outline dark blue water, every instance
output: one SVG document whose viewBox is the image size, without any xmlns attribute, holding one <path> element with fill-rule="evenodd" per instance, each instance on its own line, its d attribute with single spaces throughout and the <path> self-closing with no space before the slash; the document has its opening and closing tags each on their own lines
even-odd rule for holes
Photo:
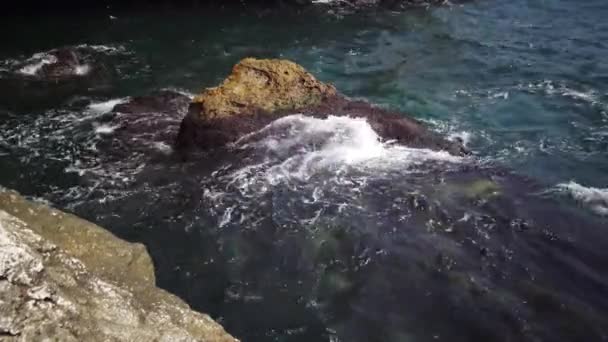
<svg viewBox="0 0 608 342">
<path fill-rule="evenodd" d="M 398 13 L 385 11 L 340 16 L 282 10 L 233 9 L 195 12 L 97 13 L 75 16 L 6 20 L 0 55 L 0 184 L 46 200 L 100 224 L 126 239 L 145 242 L 154 258 L 159 285 L 181 296 L 194 307 L 215 316 L 230 332 L 247 341 L 431 341 L 438 340 L 549 341 L 604 340 L 608 338 L 608 220 L 608 3 L 600 0 L 490 1 Z M 193 93 L 222 81 L 237 61 L 246 56 L 289 58 L 348 95 L 407 112 L 450 138 L 463 138 L 475 156 L 454 160 L 445 155 L 381 144 L 363 122 L 293 117 L 238 144 L 236 149 L 185 161 L 174 158 L 169 145 L 154 134 L 134 135 L 131 142 L 143 148 L 125 148 L 117 135 L 121 129 L 106 112 L 112 107 L 106 101 L 168 88 Z M 109 77 L 59 85 L 32 85 L 20 71 L 32 54 L 67 45 L 83 45 L 93 48 L 95 57 L 117 70 Z M 165 134 L 175 134 L 180 115 L 167 122 Z"/>
</svg>

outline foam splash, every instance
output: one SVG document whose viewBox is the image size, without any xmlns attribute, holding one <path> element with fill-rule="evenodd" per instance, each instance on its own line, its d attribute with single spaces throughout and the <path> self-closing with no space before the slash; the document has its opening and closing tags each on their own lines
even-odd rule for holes
<svg viewBox="0 0 608 342">
<path fill-rule="evenodd" d="M 565 192 L 575 200 L 591 210 L 597 215 L 608 216 L 608 188 L 604 189 L 591 187 L 586 187 L 575 182 L 571 181 L 572 182 L 557 184 L 556 189 L 561 192 Z"/>
<path fill-rule="evenodd" d="M 266 205 L 269 198 L 287 197 L 281 199 L 290 213 L 286 217 L 284 224 L 312 225 L 326 215 L 325 210 L 353 213 L 363 209 L 355 204 L 374 189 L 373 183 L 393 178 L 403 182 L 411 175 L 460 167 L 466 158 L 451 155 L 447 152 L 406 147 L 381 138 L 364 118 L 332 116 L 323 119 L 297 114 L 278 119 L 261 129 L 243 137 L 230 147 L 245 154 L 234 163 L 216 169 L 205 184 L 205 198 L 214 205 L 207 206 L 211 215 L 217 217 L 218 226 L 225 227 L 232 225 L 254 227 L 259 224 L 259 216 L 249 214 L 248 209 Z"/>
<path fill-rule="evenodd" d="M 411 148 L 382 140 L 364 118 L 330 116 L 324 120 L 298 114 L 281 118 L 258 131 L 245 136 L 234 144 L 237 149 L 253 149 L 253 153 L 263 157 L 258 162 L 247 165 L 228 175 L 231 184 L 240 189 L 243 194 L 256 196 L 269 190 L 275 185 L 282 184 L 307 182 L 319 175 L 329 176 L 329 181 L 341 186 L 349 182 L 355 173 L 364 178 L 380 176 L 384 173 L 400 173 L 409 172 L 430 161 L 436 164 L 459 163 L 464 158 L 451 155 L 447 152 L 424 149 Z"/>
<path fill-rule="evenodd" d="M 110 55 L 115 54 L 125 53 L 126 52 L 126 48 L 124 46 L 120 45 L 99 45 L 81 44 L 76 46 L 78 48 L 84 49 L 88 49 L 92 50 L 96 52 L 108 54 Z"/>
<path fill-rule="evenodd" d="M 84 65 L 79 65 L 74 68 L 74 74 L 79 76 L 83 76 L 88 74 L 91 70 L 91 66 L 87 64 L 82 64 Z"/>
<path fill-rule="evenodd" d="M 461 157 L 453 156 L 444 151 L 411 148 L 382 140 L 365 119 L 361 118 L 330 116 L 325 119 L 312 118 L 299 114 L 285 117 L 275 121 L 261 130 L 239 140 L 240 148 L 256 147 L 265 150 L 268 155 L 278 156 L 281 162 L 269 171 L 273 172 L 284 173 L 289 176 L 304 179 L 308 178 L 319 170 L 336 170 L 350 166 L 366 169 L 383 169 L 402 168 L 408 165 L 416 165 L 430 160 L 453 163 L 462 161 Z M 253 137 L 264 137 L 257 141 L 249 142 Z"/>
<path fill-rule="evenodd" d="M 126 98 L 120 98 L 107 100 L 107 101 L 91 103 L 87 108 L 87 111 L 96 114 L 104 114 L 110 112 L 115 106 L 119 104 L 125 103 L 130 100 L 127 96 Z"/>
<path fill-rule="evenodd" d="M 168 88 L 163 88 L 160 90 L 165 91 L 170 91 L 175 92 L 188 97 L 191 99 L 193 99 L 196 95 L 193 93 L 189 91 L 182 88 L 172 87 L 166 87 Z"/>
<path fill-rule="evenodd" d="M 461 131 L 459 132 L 453 132 L 449 134 L 448 133 L 447 139 L 451 141 L 462 142 L 463 146 L 468 147 L 473 137 L 473 135 L 469 132 L 465 131 Z"/>
<path fill-rule="evenodd" d="M 40 70 L 46 65 L 57 63 L 57 58 L 51 54 L 43 53 L 37 53 L 27 60 L 27 64 L 18 70 L 19 73 L 30 76 L 36 76 Z"/>
<path fill-rule="evenodd" d="M 104 124 L 103 124 L 95 127 L 95 133 L 103 135 L 111 134 L 120 126 L 115 126 Z"/>
<path fill-rule="evenodd" d="M 573 89 L 563 82 L 555 82 L 551 80 L 546 80 L 536 83 L 530 83 L 526 85 L 518 85 L 516 88 L 520 90 L 525 90 L 534 93 L 539 92 L 543 92 L 547 95 L 552 96 L 560 96 L 587 103 L 591 105 L 603 105 L 597 92 L 594 89 L 582 90 Z"/>
</svg>

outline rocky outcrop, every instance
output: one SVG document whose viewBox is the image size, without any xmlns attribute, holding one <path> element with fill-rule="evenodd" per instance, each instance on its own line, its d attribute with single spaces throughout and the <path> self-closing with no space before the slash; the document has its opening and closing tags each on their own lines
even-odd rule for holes
<svg viewBox="0 0 608 342">
<path fill-rule="evenodd" d="M 41 108 L 50 108 L 58 106 L 73 95 L 88 92 L 102 91 L 110 86 L 112 80 L 116 75 L 116 70 L 113 66 L 114 62 L 110 60 L 108 52 L 96 46 L 81 45 L 79 46 L 68 46 L 37 53 L 26 59 L 11 64 L 9 69 L 0 75 L 0 106 L 16 111 L 27 112 Z"/>
<path fill-rule="evenodd" d="M 36 54 L 24 62 L 16 71 L 23 76 L 43 80 L 55 82 L 81 78 L 89 76 L 99 78 L 107 75 L 111 71 L 98 58 L 94 50 L 85 46 L 79 46 L 75 47 L 64 47 Z"/>
<path fill-rule="evenodd" d="M 129 243 L 119 239 L 100 227 L 69 214 L 27 201 L 14 192 L 0 191 L 0 341 L 41 341 L 45 340 L 74 341 L 237 341 L 208 316 L 193 311 L 180 299 L 156 287 L 153 265 L 145 247 L 140 244 Z"/>
<path fill-rule="evenodd" d="M 262 60 L 247 58 L 238 63 L 233 69 L 231 75 L 218 87 L 206 89 L 200 95 L 195 97 L 181 125 L 176 144 L 179 149 L 195 147 L 206 149 L 221 147 L 245 135 L 263 127 L 277 118 L 291 114 L 302 113 L 310 116 L 324 118 L 331 115 L 359 117 L 365 118 L 381 137 L 388 140 L 394 140 L 409 146 L 446 150 L 454 154 L 465 154 L 465 150 L 460 142 L 450 142 L 425 128 L 421 123 L 398 112 L 380 108 L 363 101 L 353 101 L 339 94 L 333 86 L 319 81 L 302 67 L 290 61 L 276 59 Z"/>
</svg>

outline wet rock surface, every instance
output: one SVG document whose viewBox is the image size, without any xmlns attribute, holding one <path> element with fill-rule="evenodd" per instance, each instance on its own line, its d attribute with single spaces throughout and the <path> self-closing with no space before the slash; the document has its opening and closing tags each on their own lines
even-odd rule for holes
<svg viewBox="0 0 608 342">
<path fill-rule="evenodd" d="M 50 339 L 66 341 L 237 341 L 208 316 L 193 311 L 177 297 L 155 287 L 154 268 L 144 245 L 129 243 L 119 239 L 98 226 L 66 213 L 26 201 L 16 193 L 2 190 L 0 196 L 0 338 L 4 341 L 41 341 Z"/>
</svg>

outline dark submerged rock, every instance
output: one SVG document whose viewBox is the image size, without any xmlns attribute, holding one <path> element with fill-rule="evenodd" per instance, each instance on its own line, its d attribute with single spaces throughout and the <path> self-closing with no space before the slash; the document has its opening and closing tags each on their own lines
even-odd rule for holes
<svg viewBox="0 0 608 342">
<path fill-rule="evenodd" d="M 40 80 L 55 81 L 60 81 L 87 77 L 92 78 L 98 78 L 110 75 L 110 70 L 108 66 L 103 63 L 91 48 L 84 46 L 76 47 L 63 47 L 35 55 L 24 63 L 17 72 L 26 77 Z"/>
<path fill-rule="evenodd" d="M 183 113 L 187 108 L 190 102 L 190 98 L 183 94 L 169 90 L 161 90 L 148 95 L 133 97 L 124 103 L 118 104 L 111 110 L 116 113 L 139 114 L 154 112 L 163 112 L 172 116 Z"/>
<path fill-rule="evenodd" d="M 112 158 L 126 158 L 135 151 L 147 152 L 151 150 L 160 151 L 170 150 L 177 134 L 180 123 L 186 113 L 191 99 L 186 95 L 170 90 L 159 90 L 148 95 L 132 97 L 125 102 L 118 104 L 112 109 L 112 113 L 106 119 L 109 126 L 113 128 L 111 136 L 100 143 L 100 148 L 110 150 Z"/>
<path fill-rule="evenodd" d="M 102 51 L 98 51 L 94 48 L 85 45 L 59 48 L 35 54 L 21 63 L 17 63 L 0 75 L 0 105 L 19 111 L 20 110 L 26 111 L 36 108 L 45 108 L 54 107 L 62 103 L 65 99 L 78 93 L 96 91 L 107 89 L 116 73 L 107 55 Z"/>
</svg>

